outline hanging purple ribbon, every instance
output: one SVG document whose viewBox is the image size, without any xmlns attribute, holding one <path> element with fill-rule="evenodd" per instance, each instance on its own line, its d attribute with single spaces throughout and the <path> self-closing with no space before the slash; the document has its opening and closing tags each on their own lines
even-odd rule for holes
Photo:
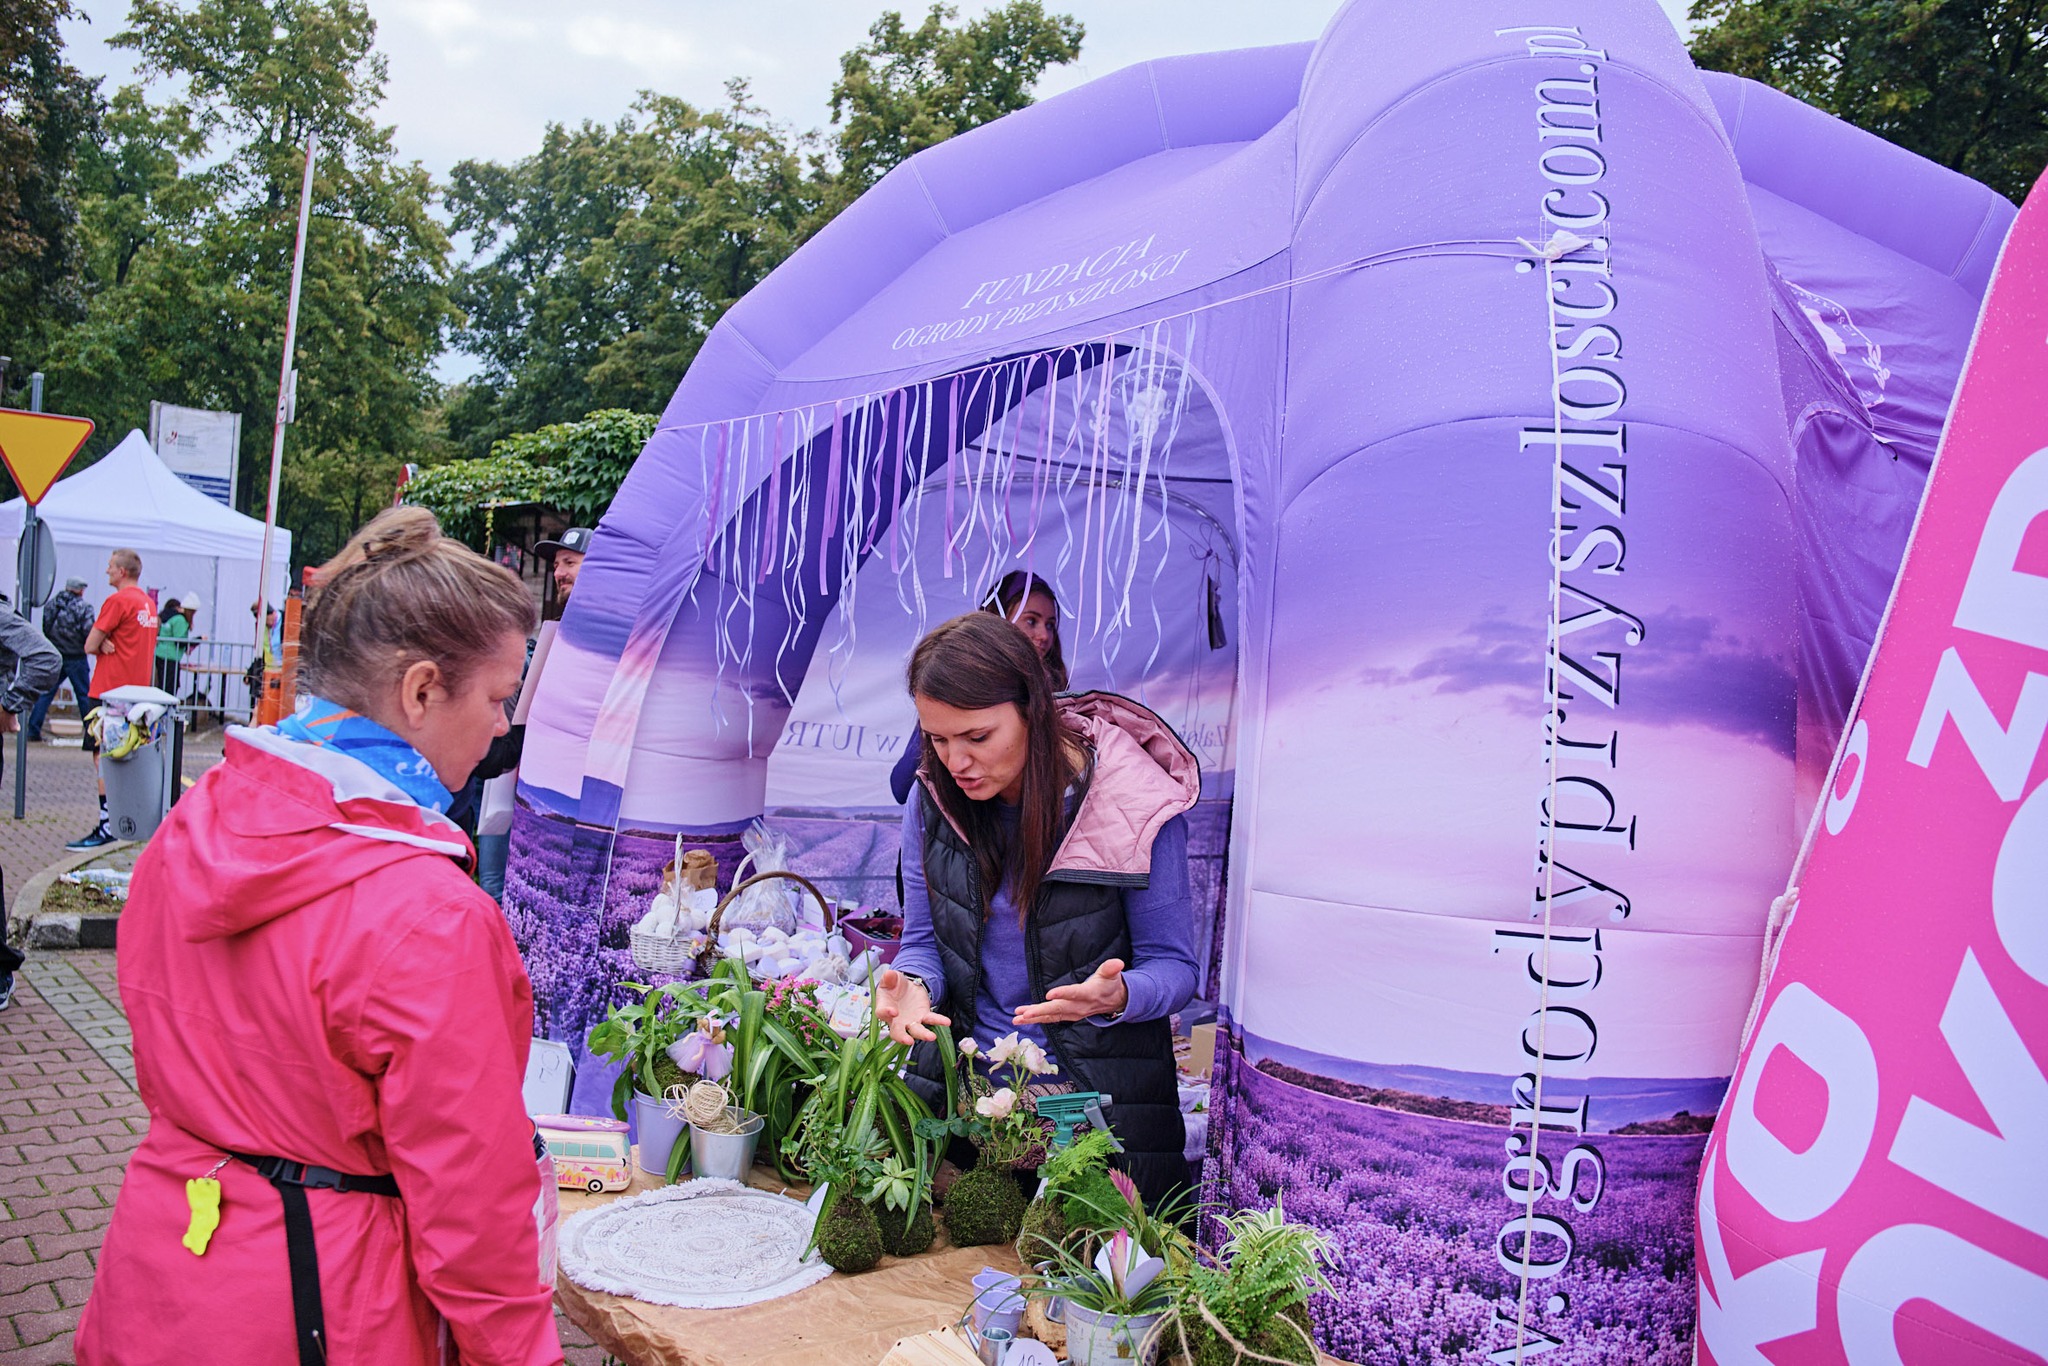
<svg viewBox="0 0 2048 1366">
<path fill-rule="evenodd" d="M 899 529 L 902 518 L 903 492 L 908 457 L 907 446 L 909 426 L 909 414 L 912 400 L 910 391 L 905 390 L 899 416 L 895 470 L 888 510 L 890 519 L 888 545 L 892 573 L 901 571 Z"/>
<path fill-rule="evenodd" d="M 778 512 L 781 492 L 785 413 L 778 411 L 775 422 L 771 472 L 766 505 L 762 513 L 762 554 L 759 573 L 760 581 L 765 582 L 770 578 L 775 568 L 780 541 Z"/>
<path fill-rule="evenodd" d="M 886 397 L 882 411 L 880 429 L 883 448 L 879 454 L 876 471 L 876 495 L 874 509 L 868 521 L 861 553 L 865 556 L 873 552 L 886 510 L 882 496 L 890 489 L 890 480 L 884 475 L 885 464 L 890 458 L 889 440 L 891 427 L 890 415 L 892 408 L 895 414 L 896 460 L 900 467 L 903 411 L 906 401 L 906 392 L 898 388 Z"/>
<path fill-rule="evenodd" d="M 717 450 L 710 488 L 707 492 L 705 525 L 699 556 L 707 555 L 718 525 L 731 431 L 729 423 L 721 423 L 718 428 Z"/>
<path fill-rule="evenodd" d="M 1063 351 L 1048 355 L 1048 375 L 1046 383 L 1046 401 L 1040 452 L 1033 480 L 1030 521 L 1030 535 L 1026 549 L 1026 572 L 1028 585 L 1035 571 L 1035 545 L 1039 533 L 1053 430 L 1055 420 L 1059 361 Z"/>
<path fill-rule="evenodd" d="M 843 400 L 835 400 L 832 435 L 829 452 L 825 500 L 820 512 L 820 531 L 818 544 L 819 566 L 819 592 L 830 593 L 828 553 L 829 545 L 840 519 L 839 503 L 843 446 Z"/>
<path fill-rule="evenodd" d="M 949 387 L 948 418 L 946 433 L 946 452 L 948 472 L 944 520 L 945 544 L 943 559 L 943 577 L 949 579 L 953 576 L 953 543 L 955 532 L 955 513 L 954 500 L 960 449 L 960 438 L 958 401 L 960 377 L 955 374 Z"/>
</svg>

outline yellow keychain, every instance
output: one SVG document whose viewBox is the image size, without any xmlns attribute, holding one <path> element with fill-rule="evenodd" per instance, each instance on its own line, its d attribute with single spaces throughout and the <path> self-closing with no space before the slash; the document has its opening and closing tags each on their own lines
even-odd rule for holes
<svg viewBox="0 0 2048 1366">
<path fill-rule="evenodd" d="M 220 1221 L 221 1186 L 215 1175 L 229 1160 L 224 1158 L 204 1176 L 186 1181 L 187 1200 L 191 1213 L 191 1221 L 181 1243 L 196 1256 L 203 1256 Z"/>
</svg>

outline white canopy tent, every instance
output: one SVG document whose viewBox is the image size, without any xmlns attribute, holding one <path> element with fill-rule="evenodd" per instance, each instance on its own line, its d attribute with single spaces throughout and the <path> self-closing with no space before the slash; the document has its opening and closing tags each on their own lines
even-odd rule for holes
<svg viewBox="0 0 2048 1366">
<path fill-rule="evenodd" d="M 120 546 L 135 549 L 142 558 L 141 585 L 164 599 L 197 593 L 203 601 L 193 631 L 211 639 L 250 647 L 256 640 L 249 605 L 256 599 L 263 533 L 262 521 L 231 510 L 185 483 L 161 461 L 140 431 L 133 431 L 95 464 L 55 484 L 37 510 L 50 525 L 57 548 L 57 586 L 73 575 L 87 581 L 87 599 L 97 604 L 109 594 L 104 572 L 109 553 Z M 16 601 L 17 550 L 26 508 L 22 498 L 0 503 L 0 579 Z M 280 603 L 288 583 L 292 534 L 279 526 L 272 546 L 269 601 Z"/>
</svg>

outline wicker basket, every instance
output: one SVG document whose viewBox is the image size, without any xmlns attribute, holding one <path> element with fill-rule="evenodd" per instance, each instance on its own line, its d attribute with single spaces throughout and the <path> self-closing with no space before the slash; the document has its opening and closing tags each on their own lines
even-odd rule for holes
<svg viewBox="0 0 2048 1366">
<path fill-rule="evenodd" d="M 771 880 L 782 879 L 796 882 L 823 906 L 828 933 L 834 926 L 833 906 L 807 878 L 790 871 L 768 871 L 737 880 L 719 902 L 705 931 L 702 945 L 693 950 L 691 944 L 698 936 L 693 933 L 661 937 L 637 931 L 629 933 L 629 953 L 635 965 L 645 971 L 699 977 L 707 976 L 718 955 L 717 945 L 724 912 L 738 894 L 749 887 Z"/>
<path fill-rule="evenodd" d="M 651 973 L 679 973 L 696 960 L 695 934 L 677 934 L 663 937 L 633 929 L 629 934 L 629 955 L 638 968 Z"/>
<path fill-rule="evenodd" d="M 819 902 L 825 916 L 827 932 L 833 928 L 834 917 L 831 905 L 815 885 L 801 875 L 785 870 L 771 870 L 736 880 L 715 909 L 708 926 L 706 943 L 697 956 L 696 976 L 707 976 L 718 955 L 718 939 L 725 910 L 744 889 L 770 880 L 781 879 L 795 882 Z"/>
</svg>

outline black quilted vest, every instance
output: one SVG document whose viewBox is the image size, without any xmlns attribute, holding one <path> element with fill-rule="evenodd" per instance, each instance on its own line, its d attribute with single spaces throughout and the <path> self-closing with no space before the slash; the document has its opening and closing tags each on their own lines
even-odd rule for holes
<svg viewBox="0 0 2048 1366">
<path fill-rule="evenodd" d="M 1060 1069 L 1056 1079 L 1114 1097 L 1105 1114 L 1125 1151 L 1117 1163 L 1131 1175 L 1150 1208 L 1188 1184 L 1170 1021 L 1161 1019 L 1101 1026 L 1087 1021 L 1046 1025 L 1045 1032 Z M 1131 961 L 1131 942 L 1123 906 L 1123 889 L 1144 887 L 1145 876 L 1054 871 L 1045 877 L 1026 925 L 1026 951 L 1033 1000 L 1044 1000 L 1049 988 L 1085 981 L 1110 957 Z M 972 852 L 920 782 L 913 798 L 921 803 L 926 845 L 923 855 L 930 907 L 948 986 L 945 1008 L 957 1039 L 976 1033 L 982 927 L 987 913 L 977 864 Z M 913 1057 L 912 1084 L 936 1110 L 943 1106 L 943 1074 L 934 1044 L 921 1044 Z M 1006 1032 L 1007 1022 L 991 1022 L 990 1036 Z"/>
</svg>

